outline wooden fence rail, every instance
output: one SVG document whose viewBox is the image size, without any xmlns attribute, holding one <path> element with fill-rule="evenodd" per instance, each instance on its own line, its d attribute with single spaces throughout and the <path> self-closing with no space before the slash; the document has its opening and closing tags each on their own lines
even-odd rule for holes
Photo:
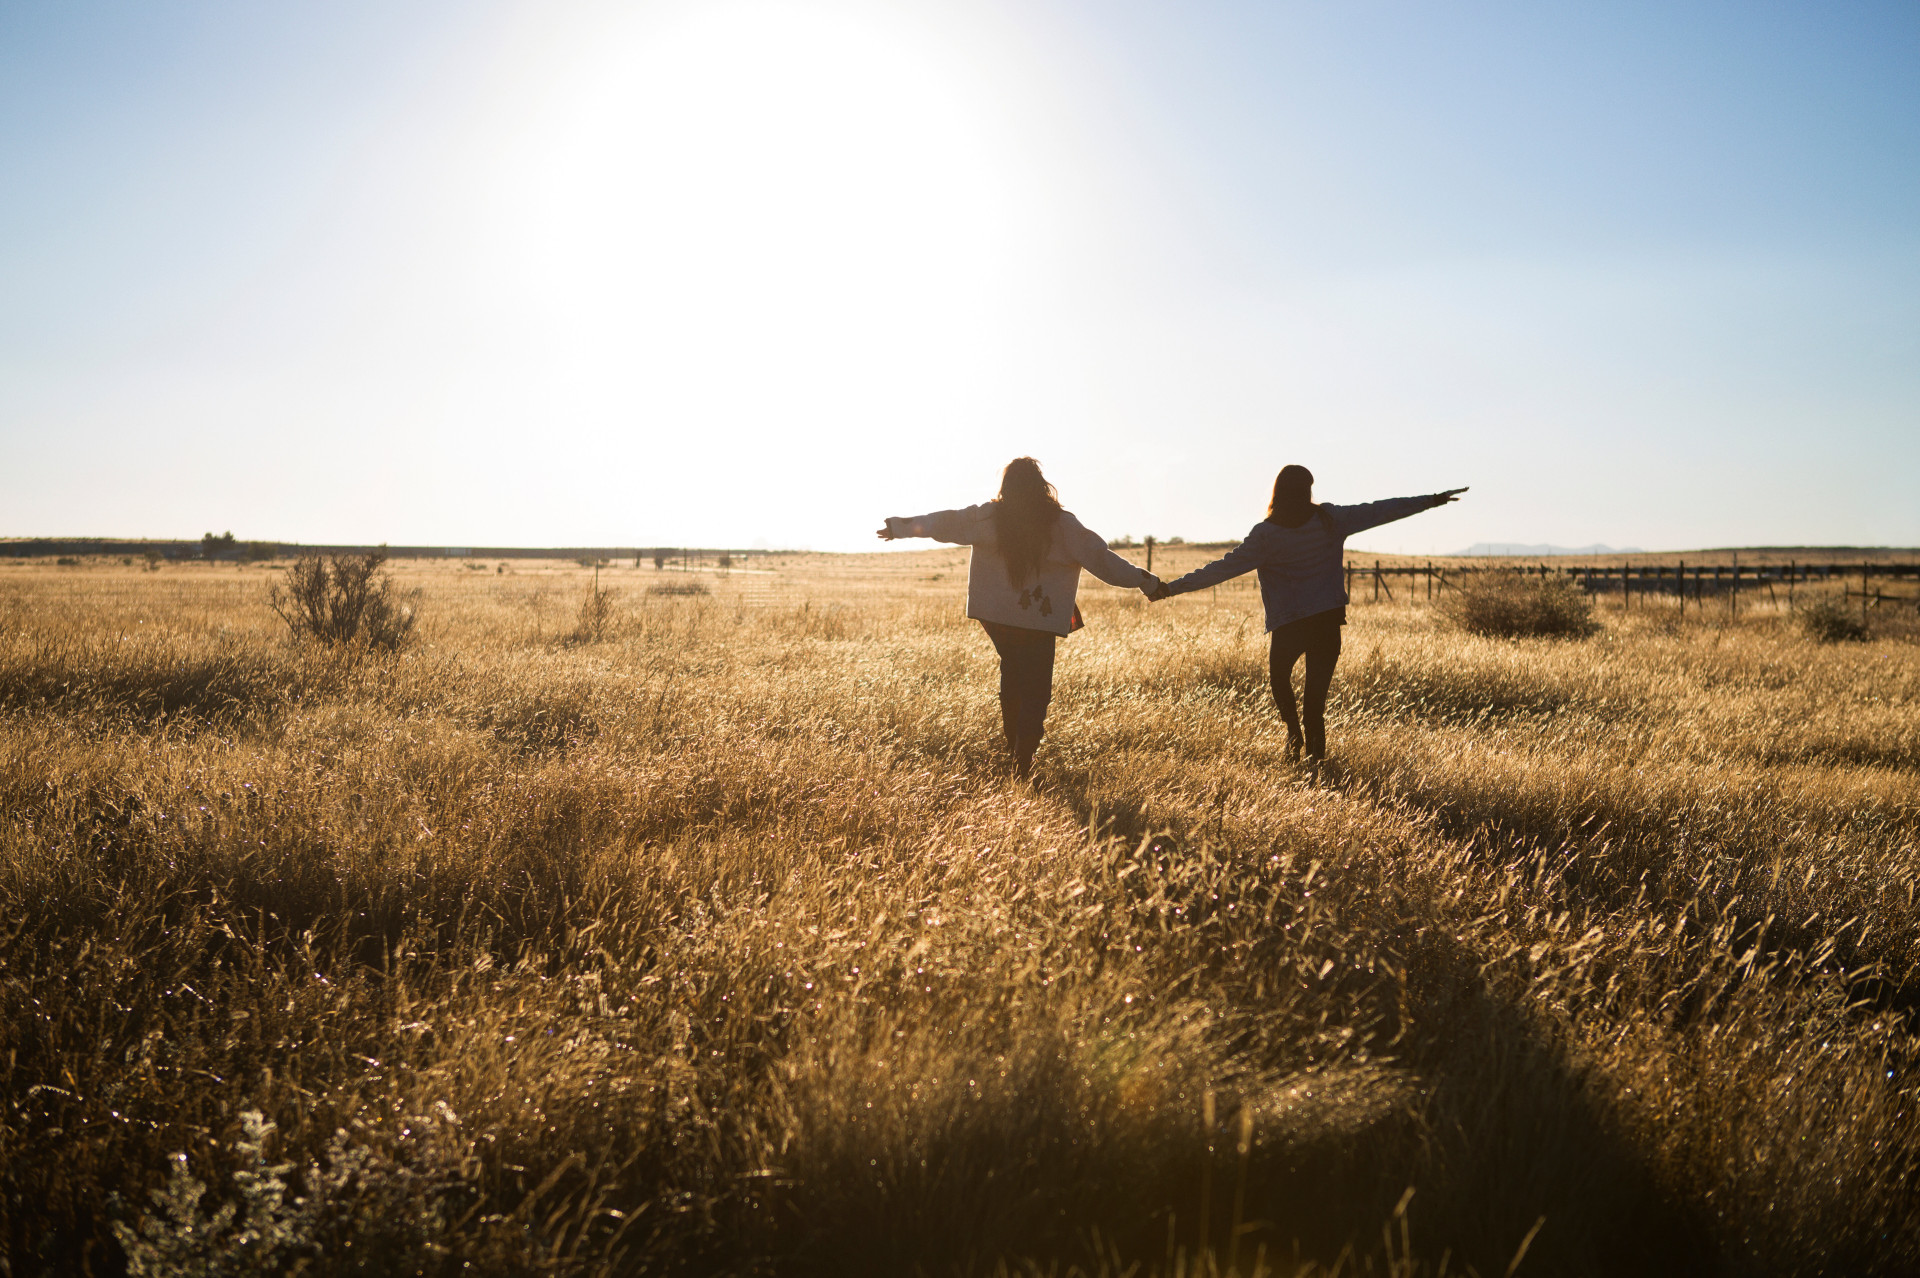
<svg viewBox="0 0 1920 1278">
<path fill-rule="evenodd" d="M 1737 613 L 1742 590 L 1766 589 L 1770 602 L 1794 602 L 1795 587 L 1802 584 L 1841 585 L 1844 599 L 1860 598 L 1863 608 L 1888 603 L 1920 602 L 1920 596 L 1885 592 L 1874 580 L 1897 583 L 1920 578 L 1920 562 L 1740 564 L 1736 555 L 1731 563 L 1616 564 L 1596 565 L 1579 563 L 1516 565 L 1509 563 L 1475 565 L 1395 564 L 1348 562 L 1345 567 L 1347 592 L 1357 603 L 1356 577 L 1372 602 L 1396 599 L 1392 579 L 1404 577 L 1409 598 L 1434 598 L 1437 592 L 1457 587 L 1457 578 L 1496 572 L 1572 580 L 1591 594 L 1618 594 L 1624 607 L 1631 608 L 1638 598 L 1674 598 L 1681 606 L 1724 597 L 1730 610 Z"/>
</svg>

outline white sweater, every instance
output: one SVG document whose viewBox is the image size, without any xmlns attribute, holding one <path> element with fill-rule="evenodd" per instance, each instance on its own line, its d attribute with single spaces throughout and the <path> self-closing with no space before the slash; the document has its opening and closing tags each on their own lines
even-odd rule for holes
<svg viewBox="0 0 1920 1278">
<path fill-rule="evenodd" d="M 909 518 L 888 518 L 887 529 L 894 537 L 917 536 L 975 547 L 970 561 L 966 615 L 970 618 L 1063 635 L 1070 633 L 1081 567 L 1109 584 L 1151 591 L 1159 585 L 1159 578 L 1110 551 L 1103 539 L 1083 526 L 1070 512 L 1062 511 L 1035 579 L 1019 583 L 1011 582 L 1004 558 L 999 553 L 991 503 L 940 512 Z"/>
</svg>

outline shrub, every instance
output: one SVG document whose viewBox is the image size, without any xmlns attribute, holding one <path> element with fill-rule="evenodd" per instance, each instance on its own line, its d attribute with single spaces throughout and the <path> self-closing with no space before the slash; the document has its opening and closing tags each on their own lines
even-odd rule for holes
<svg viewBox="0 0 1920 1278">
<path fill-rule="evenodd" d="M 1509 570 L 1474 575 L 1458 585 L 1442 606 L 1443 613 L 1468 633 L 1496 637 L 1584 637 L 1597 631 L 1590 597 L 1571 578 L 1531 576 Z"/>
<path fill-rule="evenodd" d="M 78 557 L 70 556 L 59 556 L 56 560 L 56 565 L 66 567 L 75 567 L 79 566 L 81 562 Z"/>
<path fill-rule="evenodd" d="M 614 592 L 594 586 L 584 595 L 577 617 L 575 629 L 567 639 L 576 644 L 596 643 L 605 638 L 614 620 L 613 604 Z"/>
<path fill-rule="evenodd" d="M 300 557 L 286 571 L 285 586 L 275 585 L 269 593 L 269 604 L 288 625 L 295 639 L 310 638 L 336 644 L 357 642 L 392 650 L 407 641 L 414 626 L 417 591 L 401 594 L 381 568 L 387 558 L 383 549 L 360 555 Z"/>
<path fill-rule="evenodd" d="M 1809 636 L 1822 643 L 1859 642 L 1869 639 L 1869 632 L 1864 620 L 1856 616 L 1853 610 L 1840 600 L 1823 599 L 1801 610 L 1798 615 L 1800 623 Z"/>
<path fill-rule="evenodd" d="M 650 595 L 685 596 L 704 596 L 711 593 L 706 585 L 698 581 L 679 581 L 650 586 L 646 592 Z"/>
</svg>

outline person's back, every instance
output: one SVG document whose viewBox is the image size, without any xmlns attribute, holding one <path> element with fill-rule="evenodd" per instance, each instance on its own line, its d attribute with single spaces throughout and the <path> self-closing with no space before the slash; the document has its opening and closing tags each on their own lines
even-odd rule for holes
<svg viewBox="0 0 1920 1278">
<path fill-rule="evenodd" d="M 1345 542 L 1350 535 L 1432 508 L 1432 497 L 1394 498 L 1349 506 L 1327 503 L 1311 506 L 1301 521 L 1291 527 L 1275 518 L 1275 511 L 1254 526 L 1238 548 L 1212 563 L 1168 584 L 1170 594 L 1181 594 L 1215 585 L 1251 570 L 1258 572 L 1267 631 L 1347 604 L 1343 570 Z"/>
<path fill-rule="evenodd" d="M 1289 749 L 1317 758 L 1325 753 L 1324 708 L 1340 649 L 1347 599 L 1343 568 L 1345 540 L 1353 534 L 1452 501 L 1461 489 L 1425 496 L 1390 499 L 1348 506 L 1311 502 L 1312 475 L 1304 466 L 1288 465 L 1277 475 L 1267 515 L 1231 553 L 1165 585 L 1150 597 L 1163 598 L 1206 588 L 1250 571 L 1257 571 L 1270 644 L 1269 665 L 1272 694 L 1288 730 Z M 1305 723 L 1296 711 L 1291 684 L 1291 667 L 1306 656 Z"/>
<path fill-rule="evenodd" d="M 1047 631 L 1060 635 L 1069 633 L 1082 568 L 1111 584 L 1137 585 L 1142 570 L 1110 551 L 1099 536 L 1084 526 L 1071 512 L 1061 508 L 1036 540 L 1040 551 L 1018 580 L 1000 546 L 1001 537 L 992 502 L 899 520 L 892 530 L 895 536 L 921 536 L 974 547 L 969 566 L 966 616 L 973 619 Z"/>
<path fill-rule="evenodd" d="M 1114 554 L 1103 541 L 1063 508 L 1033 458 L 1016 458 L 1003 471 L 1000 495 L 989 503 L 912 517 L 889 517 L 877 534 L 884 540 L 919 536 L 971 546 L 966 615 L 981 622 L 1001 661 L 1000 697 L 1003 729 L 1017 776 L 1027 776 L 1044 730 L 1057 640 L 1077 627 L 1076 596 L 1082 568 L 1109 584 L 1136 587 L 1149 594 L 1160 587 L 1159 578 Z"/>
</svg>

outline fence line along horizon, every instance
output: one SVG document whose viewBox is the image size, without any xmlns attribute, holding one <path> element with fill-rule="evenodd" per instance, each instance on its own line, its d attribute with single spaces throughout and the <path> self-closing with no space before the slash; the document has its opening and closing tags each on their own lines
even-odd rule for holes
<svg viewBox="0 0 1920 1278">
<path fill-rule="evenodd" d="M 763 557 L 817 553 L 799 548 L 670 546 L 563 546 L 541 547 L 308 543 L 266 540 L 128 538 L 0 538 L 0 557 L 37 558 L 52 556 L 119 556 L 153 554 L 172 561 L 215 559 L 224 560 L 288 558 L 306 555 L 361 555 L 378 552 L 392 559 L 541 559 L 590 560 L 611 564 L 626 560 L 665 560 Z"/>
</svg>

